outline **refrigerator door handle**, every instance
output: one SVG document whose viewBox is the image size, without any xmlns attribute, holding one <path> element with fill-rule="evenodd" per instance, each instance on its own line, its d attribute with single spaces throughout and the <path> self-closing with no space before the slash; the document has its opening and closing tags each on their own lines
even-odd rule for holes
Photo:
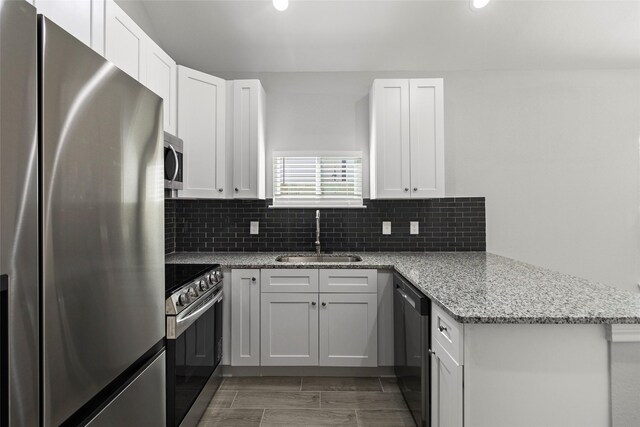
<svg viewBox="0 0 640 427">
<path fill-rule="evenodd" d="M 8 425 L 9 421 L 8 412 L 9 390 L 8 347 L 8 322 L 9 318 L 8 311 L 9 275 L 4 274 L 0 276 L 0 425 Z"/>
</svg>

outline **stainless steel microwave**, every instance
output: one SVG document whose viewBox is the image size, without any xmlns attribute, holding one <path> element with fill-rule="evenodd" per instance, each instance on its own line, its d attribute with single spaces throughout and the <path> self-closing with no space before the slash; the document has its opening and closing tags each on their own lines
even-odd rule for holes
<svg viewBox="0 0 640 427">
<path fill-rule="evenodd" d="M 183 140 L 166 132 L 164 134 L 164 177 L 165 189 L 174 190 L 183 190 Z"/>
</svg>

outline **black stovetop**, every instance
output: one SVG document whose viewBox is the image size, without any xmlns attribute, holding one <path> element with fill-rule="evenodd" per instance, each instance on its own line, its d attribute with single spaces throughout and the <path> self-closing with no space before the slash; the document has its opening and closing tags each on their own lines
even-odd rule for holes
<svg viewBox="0 0 640 427">
<path fill-rule="evenodd" d="M 206 272 L 219 266 L 219 264 L 165 264 L 165 291 L 167 296 L 174 291 Z"/>
</svg>

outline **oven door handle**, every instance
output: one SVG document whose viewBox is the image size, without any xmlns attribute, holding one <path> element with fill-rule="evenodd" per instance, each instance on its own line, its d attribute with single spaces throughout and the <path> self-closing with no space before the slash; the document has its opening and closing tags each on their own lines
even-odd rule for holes
<svg viewBox="0 0 640 427">
<path fill-rule="evenodd" d="M 173 176 L 170 181 L 173 182 L 174 182 L 178 174 L 179 170 L 179 161 L 178 156 L 176 151 L 170 143 L 168 146 L 169 148 L 172 152 L 174 156 L 175 160 L 175 165 L 174 172 Z"/>
<path fill-rule="evenodd" d="M 177 316 L 176 320 L 177 326 L 197 316 L 204 311 L 208 309 L 213 305 L 219 302 L 223 299 L 223 294 L 221 289 L 213 298 L 213 299 L 194 311 L 189 313 L 182 313 Z"/>
<path fill-rule="evenodd" d="M 223 292 L 221 289 L 212 299 L 202 306 L 191 312 L 183 312 L 176 316 L 167 316 L 167 326 L 166 333 L 167 339 L 176 339 L 190 327 L 200 316 L 203 312 L 209 309 L 216 304 L 223 300 Z"/>
</svg>

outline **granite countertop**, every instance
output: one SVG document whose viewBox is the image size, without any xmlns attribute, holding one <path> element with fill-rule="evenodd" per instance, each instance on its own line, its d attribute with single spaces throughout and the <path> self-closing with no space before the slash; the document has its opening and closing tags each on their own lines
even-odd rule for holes
<svg viewBox="0 0 640 427">
<path fill-rule="evenodd" d="M 398 252 L 394 253 L 353 253 L 362 257 L 362 261 L 353 263 L 284 263 L 276 261 L 277 253 L 178 253 L 167 255 L 166 262 L 171 263 L 218 263 L 227 268 L 361 268 L 394 269 L 419 289 L 435 303 L 458 321 L 464 323 L 517 323 L 552 324 L 640 324 L 640 295 L 616 288 L 556 272 L 486 252 L 458 253 L 442 252 L 410 253 Z"/>
</svg>

